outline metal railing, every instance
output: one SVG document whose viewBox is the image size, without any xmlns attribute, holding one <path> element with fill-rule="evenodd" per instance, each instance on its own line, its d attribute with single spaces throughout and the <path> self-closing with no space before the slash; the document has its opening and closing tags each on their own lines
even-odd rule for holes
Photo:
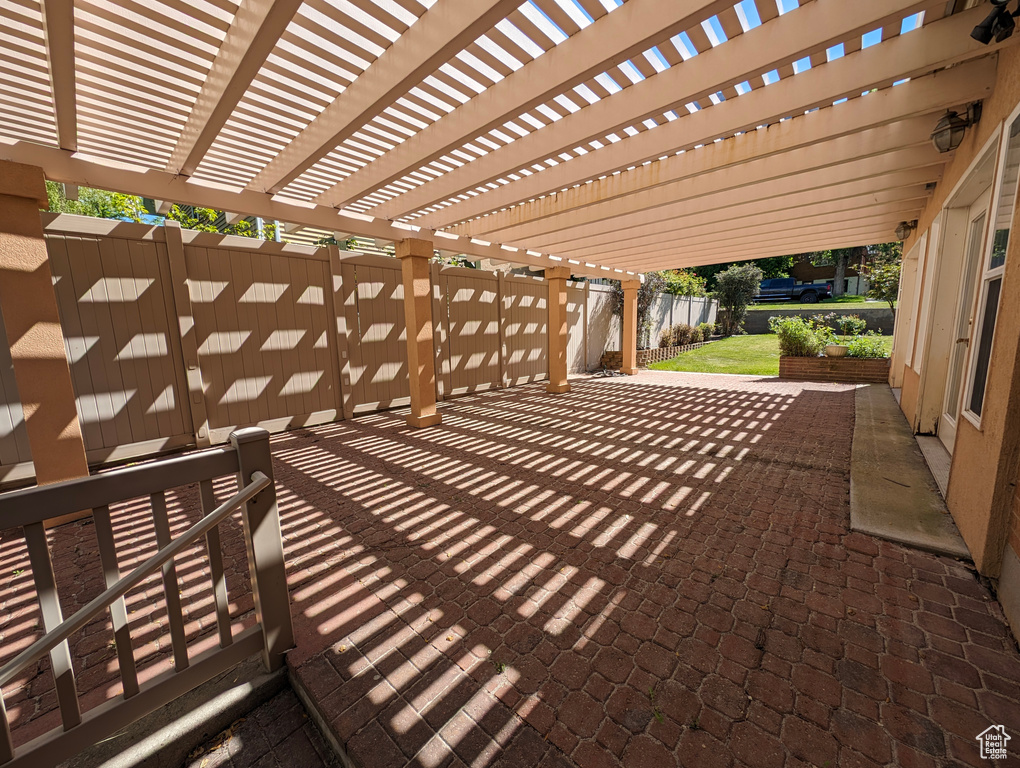
<svg viewBox="0 0 1020 768">
<path fill-rule="evenodd" d="M 0 528 L 23 527 L 45 634 L 0 669 L 0 689 L 48 654 L 63 725 L 16 749 L 0 692 L 0 766 L 56 765 L 259 652 L 268 671 L 281 667 L 285 653 L 294 644 L 268 432 L 255 427 L 232 432 L 228 447 L 111 471 L 94 476 L 0 495 Z M 106 590 L 64 621 L 43 521 L 83 509 L 92 509 Z M 173 653 L 173 668 L 140 687 L 124 595 L 160 569 Z M 123 694 L 81 713 L 68 638 L 105 610 L 110 612 Z M 219 642 L 218 646 L 190 658 L 174 559 L 204 536 L 206 544 Z M 243 509 L 242 518 L 257 624 L 233 636 L 217 526 L 238 509 Z M 109 505 L 145 496 L 150 498 L 158 551 L 124 577 L 120 575 Z M 166 490 L 198 482 L 204 517 L 172 541 L 166 503 Z M 213 479 L 233 474 L 237 475 L 237 491 L 231 498 L 216 506 Z"/>
</svg>

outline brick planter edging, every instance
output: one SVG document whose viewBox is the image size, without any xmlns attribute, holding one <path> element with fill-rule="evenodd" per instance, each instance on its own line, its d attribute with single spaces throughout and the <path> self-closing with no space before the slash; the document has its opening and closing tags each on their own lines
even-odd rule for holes
<svg viewBox="0 0 1020 768">
<path fill-rule="evenodd" d="M 652 349 L 638 350 L 636 363 L 637 367 L 646 367 L 651 363 L 672 359 L 681 353 L 697 349 L 703 346 L 705 341 L 687 345 Z M 622 367 L 622 351 L 606 351 L 600 361 L 600 366 L 609 369 L 618 369 Z"/>
<path fill-rule="evenodd" d="M 889 376 L 890 358 L 856 358 L 802 357 L 780 356 L 779 378 L 806 381 L 838 382 L 845 383 L 887 383 Z"/>
</svg>

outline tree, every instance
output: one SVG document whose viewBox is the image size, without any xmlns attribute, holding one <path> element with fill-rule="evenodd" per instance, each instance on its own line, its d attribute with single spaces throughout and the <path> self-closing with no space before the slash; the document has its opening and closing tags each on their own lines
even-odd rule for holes
<svg viewBox="0 0 1020 768">
<path fill-rule="evenodd" d="M 174 204 L 165 218 L 176 221 L 184 228 L 205 232 L 226 234 L 258 239 L 275 240 L 277 224 L 268 222 L 263 223 L 261 229 L 251 221 L 242 218 L 233 224 L 226 224 L 223 212 L 208 208 L 185 206 Z"/>
<path fill-rule="evenodd" d="M 816 266 L 835 266 L 832 292 L 832 296 L 842 296 L 845 292 L 846 271 L 851 264 L 863 265 L 868 254 L 868 249 L 864 246 L 855 246 L 857 247 L 826 250 L 808 254 L 810 261 Z"/>
<path fill-rule="evenodd" d="M 787 255 L 740 262 L 733 262 L 711 265 L 696 266 L 691 268 L 692 272 L 706 280 L 709 289 L 715 289 L 717 275 L 735 265 L 750 264 L 759 268 L 763 275 L 762 279 L 789 277 L 789 271 L 793 268 L 796 258 L 792 255 Z"/>
<path fill-rule="evenodd" d="M 77 200 L 70 200 L 66 197 L 64 185 L 56 182 L 46 181 L 49 212 L 66 213 L 101 218 L 118 219 L 139 222 L 146 213 L 141 197 L 139 197 L 84 187 L 79 187 Z"/>
<path fill-rule="evenodd" d="M 863 273 L 869 282 L 868 296 L 878 300 L 886 301 L 895 318 L 895 302 L 898 296 L 899 284 L 901 269 L 901 262 L 897 259 L 881 259 L 864 268 Z"/>
<path fill-rule="evenodd" d="M 714 293 L 720 304 L 721 329 L 723 336 L 730 336 L 741 332 L 748 306 L 756 295 L 763 277 L 763 272 L 759 267 L 751 263 L 734 265 L 716 275 L 716 289 Z"/>
<path fill-rule="evenodd" d="M 152 213 L 151 200 L 148 209 L 142 197 L 85 187 L 79 187 L 77 200 L 67 200 L 63 184 L 47 180 L 48 211 L 136 222 L 144 221 L 161 224 L 167 219 L 177 221 L 185 228 L 206 232 L 211 232 L 271 240 L 275 239 L 277 224 L 265 222 L 260 230 L 252 221 L 242 219 L 231 225 L 226 224 L 222 212 L 208 208 L 174 205 L 166 216 L 159 216 Z"/>
<path fill-rule="evenodd" d="M 672 295 L 685 296 L 706 296 L 706 279 L 691 271 L 684 269 L 665 270 L 661 273 L 665 283 L 664 292 Z"/>
<path fill-rule="evenodd" d="M 639 348 L 647 348 L 651 345 L 649 338 L 651 326 L 650 310 L 658 294 L 664 292 L 666 282 L 661 272 L 649 272 L 644 275 L 645 279 L 638 291 L 637 302 L 637 339 Z M 612 282 L 611 305 L 614 314 L 622 316 L 624 304 L 624 294 L 621 282 Z"/>
</svg>

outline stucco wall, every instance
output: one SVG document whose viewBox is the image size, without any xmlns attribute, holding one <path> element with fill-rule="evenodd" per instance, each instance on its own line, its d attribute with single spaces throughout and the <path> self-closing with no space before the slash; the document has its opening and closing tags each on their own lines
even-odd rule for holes
<svg viewBox="0 0 1020 768">
<path fill-rule="evenodd" d="M 900 400 L 900 405 L 902 412 L 906 415 L 908 420 L 911 424 L 911 428 L 916 430 L 916 426 L 913 422 L 916 413 L 920 384 L 920 376 L 909 366 L 903 365 L 902 386 Z"/>
<path fill-rule="evenodd" d="M 1020 335 L 1020 229 L 1014 221 L 1013 235 L 1010 239 L 980 430 L 964 417 L 960 417 L 947 496 L 947 503 L 980 571 L 993 577 L 999 574 L 1013 496 L 1012 485 L 1017 475 L 1017 450 L 1020 445 L 1020 392 L 1018 387 L 1017 354 Z M 1020 101 L 1020 48 L 1013 46 L 1000 52 L 996 88 L 985 102 L 981 123 L 969 131 L 919 220 L 918 230 L 904 244 L 904 253 L 926 232 L 944 205 L 948 195 L 962 178 L 989 138 Z M 901 406 L 910 419 L 916 411 L 916 396 L 902 398 Z"/>
</svg>

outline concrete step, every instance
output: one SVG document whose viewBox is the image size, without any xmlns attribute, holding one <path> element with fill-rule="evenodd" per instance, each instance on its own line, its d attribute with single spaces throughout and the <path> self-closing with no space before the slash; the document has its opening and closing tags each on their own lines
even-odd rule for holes
<svg viewBox="0 0 1020 768">
<path fill-rule="evenodd" d="M 61 768 L 181 768 L 191 752 L 272 697 L 287 685 L 286 668 L 267 675 L 259 659 L 250 659 L 146 716 L 114 735 L 89 748 L 63 764 Z"/>
</svg>

